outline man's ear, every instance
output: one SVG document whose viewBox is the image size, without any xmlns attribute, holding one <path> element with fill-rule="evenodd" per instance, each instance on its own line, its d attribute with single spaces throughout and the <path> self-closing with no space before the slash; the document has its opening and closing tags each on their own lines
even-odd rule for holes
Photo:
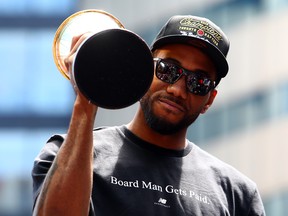
<svg viewBox="0 0 288 216">
<path fill-rule="evenodd" d="M 213 89 L 212 91 L 211 89 L 210 96 L 207 102 L 201 111 L 201 114 L 204 114 L 209 108 L 212 104 L 217 94 L 217 90 L 215 89 Z"/>
</svg>

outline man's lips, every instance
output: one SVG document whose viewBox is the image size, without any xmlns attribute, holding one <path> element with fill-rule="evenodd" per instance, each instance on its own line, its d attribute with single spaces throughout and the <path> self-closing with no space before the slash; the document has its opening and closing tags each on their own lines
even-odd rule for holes
<svg viewBox="0 0 288 216">
<path fill-rule="evenodd" d="M 182 103 L 178 100 L 174 98 L 168 97 L 162 97 L 158 99 L 160 100 L 159 101 L 164 104 L 167 108 L 172 110 L 184 112 L 187 110 L 183 103 Z"/>
</svg>

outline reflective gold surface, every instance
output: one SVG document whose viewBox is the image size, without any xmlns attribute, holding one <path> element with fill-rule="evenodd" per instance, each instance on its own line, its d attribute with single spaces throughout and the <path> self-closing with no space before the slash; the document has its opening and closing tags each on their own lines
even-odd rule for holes
<svg viewBox="0 0 288 216">
<path fill-rule="evenodd" d="M 72 40 L 73 37 L 87 32 L 96 33 L 108 29 L 121 28 L 125 28 L 122 24 L 117 18 L 110 14 L 104 11 L 100 10 L 88 9 L 90 10 L 84 10 L 77 12 L 66 18 L 58 28 L 56 32 L 54 37 L 52 50 L 53 54 L 54 61 L 58 69 L 62 74 L 65 78 L 70 79 L 67 69 L 64 63 L 65 57 L 69 54 Z"/>
</svg>

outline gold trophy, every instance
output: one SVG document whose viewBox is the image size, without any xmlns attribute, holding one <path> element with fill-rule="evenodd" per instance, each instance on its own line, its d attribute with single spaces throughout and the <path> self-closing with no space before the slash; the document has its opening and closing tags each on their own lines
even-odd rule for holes
<svg viewBox="0 0 288 216">
<path fill-rule="evenodd" d="M 74 79 L 79 90 L 93 103 L 101 107 L 111 109 L 118 109 L 126 107 L 135 103 L 146 93 L 152 81 L 154 72 L 154 65 L 152 55 L 149 48 L 144 40 L 135 33 L 124 28 L 123 24 L 114 16 L 102 10 L 89 9 L 77 12 L 73 14 L 63 21 L 56 31 L 52 48 L 54 61 L 58 69 L 66 79 Z M 71 74 L 69 74 L 64 62 L 65 57 L 69 54 L 73 37 L 87 32 L 91 32 L 91 36 L 84 40 L 77 50 L 72 69 Z"/>
</svg>

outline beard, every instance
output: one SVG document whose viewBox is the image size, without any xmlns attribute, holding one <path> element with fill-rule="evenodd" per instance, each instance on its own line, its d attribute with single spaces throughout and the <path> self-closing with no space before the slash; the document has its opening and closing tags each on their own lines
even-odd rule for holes
<svg viewBox="0 0 288 216">
<path fill-rule="evenodd" d="M 168 120 L 162 117 L 156 115 L 153 109 L 153 105 L 154 101 L 157 101 L 162 96 L 155 96 L 153 99 L 149 90 L 140 101 L 140 105 L 143 112 L 147 124 L 150 128 L 159 133 L 165 135 L 174 134 L 178 132 L 183 129 L 187 129 L 198 117 L 200 114 L 200 112 L 190 115 L 186 115 L 180 120 L 176 123 L 169 122 Z M 165 98 L 169 99 L 175 102 L 178 100 L 171 96 L 165 96 Z"/>
</svg>

